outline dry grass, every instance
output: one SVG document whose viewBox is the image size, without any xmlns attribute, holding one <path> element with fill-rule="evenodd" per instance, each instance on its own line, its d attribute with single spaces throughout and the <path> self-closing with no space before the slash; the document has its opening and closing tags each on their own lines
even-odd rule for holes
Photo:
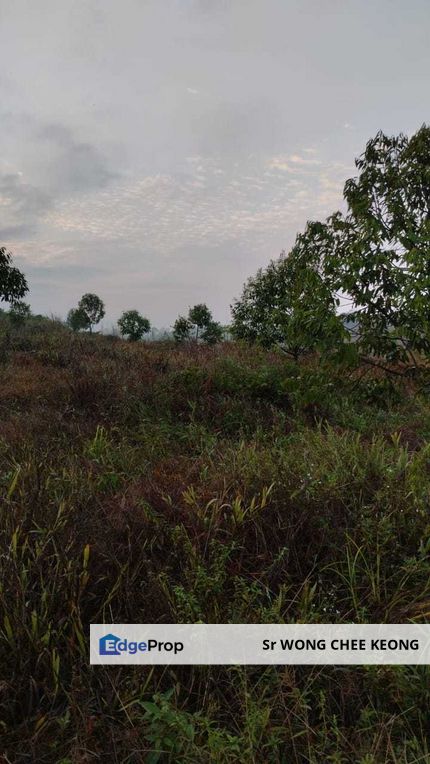
<svg viewBox="0 0 430 764">
<path fill-rule="evenodd" d="M 430 409 L 422 381 L 389 380 L 380 374 L 322 367 L 315 358 L 298 367 L 277 355 L 228 343 L 214 348 L 130 344 L 101 337 L 75 336 L 48 322 L 15 333 L 0 372 L 0 625 L 1 629 L 0 732 L 4 764 L 11 762 L 262 762 L 408 762 L 429 761 L 429 676 L 428 667 L 295 667 L 91 668 L 88 664 L 88 635 L 90 622 L 152 622 L 425 621 L 429 616 L 430 577 L 428 505 L 430 492 Z"/>
</svg>

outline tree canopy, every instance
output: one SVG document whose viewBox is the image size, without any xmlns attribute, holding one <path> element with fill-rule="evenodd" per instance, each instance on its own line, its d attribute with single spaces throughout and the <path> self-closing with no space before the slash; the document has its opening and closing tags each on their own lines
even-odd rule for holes
<svg viewBox="0 0 430 764">
<path fill-rule="evenodd" d="M 212 314 L 206 304 L 197 304 L 189 309 L 188 317 L 179 316 L 173 327 L 173 335 L 176 342 L 181 343 L 193 339 L 197 342 L 201 340 L 207 344 L 214 344 L 222 340 L 223 336 L 223 330 L 221 325 L 213 319 Z"/>
<path fill-rule="evenodd" d="M 131 341 L 136 341 L 141 340 L 143 336 L 149 332 L 151 328 L 150 322 L 147 318 L 142 316 L 137 310 L 129 310 L 124 312 L 118 321 L 118 325 L 122 336 L 126 336 Z"/>
<path fill-rule="evenodd" d="M 217 343 L 222 341 L 224 333 L 222 325 L 214 320 L 210 320 L 205 326 L 202 331 L 201 338 L 205 343 L 209 345 L 213 345 Z"/>
<path fill-rule="evenodd" d="M 88 316 L 82 308 L 74 308 L 69 311 L 66 322 L 71 329 L 75 332 L 82 330 L 86 330 L 90 327 Z"/>
<path fill-rule="evenodd" d="M 212 315 L 206 304 L 197 304 L 189 310 L 188 318 L 189 322 L 194 329 L 195 333 L 195 339 L 197 340 L 199 337 L 199 332 L 206 327 L 212 320 Z"/>
<path fill-rule="evenodd" d="M 182 343 L 190 339 L 190 335 L 192 327 L 192 325 L 188 319 L 183 316 L 179 316 L 176 320 L 173 326 L 173 336 L 176 343 Z"/>
<path fill-rule="evenodd" d="M 366 350 L 395 358 L 407 355 L 411 350 L 430 352 L 430 127 L 424 126 L 410 138 L 404 135 L 389 137 L 380 132 L 367 145 L 364 153 L 356 162 L 358 177 L 346 181 L 344 194 L 349 209 L 344 219 L 340 217 L 328 223 L 335 231 L 333 255 L 339 272 L 338 284 L 352 298 L 354 315 L 359 327 L 362 345 Z"/>
<path fill-rule="evenodd" d="M 78 308 L 86 315 L 89 330 L 92 332 L 92 328 L 101 321 L 105 314 L 105 309 L 103 301 L 95 294 L 91 293 L 87 293 L 83 295 L 78 304 Z"/>
<path fill-rule="evenodd" d="M 259 343 L 266 347 L 276 345 L 295 358 L 319 346 L 324 346 L 343 335 L 343 323 L 336 313 L 338 299 L 334 294 L 320 258 L 317 243 L 318 234 L 314 224 L 308 224 L 305 233 L 297 237 L 295 245 L 288 255 L 284 251 L 278 259 L 270 262 L 266 269 L 261 269 L 245 283 L 241 298 L 235 301 L 232 307 L 233 322 L 232 331 L 236 338 Z"/>
<path fill-rule="evenodd" d="M 356 161 L 358 175 L 345 183 L 344 196 L 347 206 L 346 213 L 335 212 L 324 222 L 309 222 L 288 255 L 283 255 L 246 282 L 241 298 L 232 305 L 234 335 L 266 345 L 278 344 L 296 357 L 313 348 L 330 348 L 346 341 L 344 327 L 338 313 L 341 300 L 350 304 L 348 315 L 356 330 L 356 348 L 363 352 L 392 359 L 405 358 L 416 352 L 430 353 L 430 128 L 424 125 L 411 139 L 404 135 L 390 137 L 380 132 L 368 143 L 364 152 Z"/>
<path fill-rule="evenodd" d="M 12 263 L 12 254 L 5 249 L 4 245 L 0 249 L 0 302 L 4 301 L 12 303 L 23 298 L 28 291 L 28 285 L 25 277 L 18 268 L 14 267 Z"/>
</svg>

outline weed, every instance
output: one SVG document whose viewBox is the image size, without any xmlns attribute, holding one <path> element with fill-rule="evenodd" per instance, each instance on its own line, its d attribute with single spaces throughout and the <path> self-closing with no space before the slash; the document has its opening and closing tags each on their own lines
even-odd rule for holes
<svg viewBox="0 0 430 764">
<path fill-rule="evenodd" d="M 387 382 L 376 370 L 323 365 L 312 357 L 297 365 L 277 354 L 228 343 L 214 348 L 166 344 L 133 345 L 101 336 L 72 336 L 55 322 L 33 323 L 10 334 L 0 370 L 0 739 L 4 761 L 83 762 L 90 758 L 113 761 L 258 763 L 344 762 L 408 764 L 429 759 L 429 673 L 427 667 L 118 667 L 88 666 L 89 623 L 106 622 L 426 622 L 430 615 L 430 407 L 422 380 Z"/>
</svg>

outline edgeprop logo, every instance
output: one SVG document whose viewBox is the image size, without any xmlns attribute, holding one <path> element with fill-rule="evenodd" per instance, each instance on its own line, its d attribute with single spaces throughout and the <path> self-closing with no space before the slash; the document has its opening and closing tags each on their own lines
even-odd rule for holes
<svg viewBox="0 0 430 764">
<path fill-rule="evenodd" d="M 164 642 L 153 639 L 144 640 L 139 642 L 123 639 L 111 633 L 99 638 L 99 655 L 108 656 L 118 656 L 125 653 L 126 654 L 134 655 L 139 652 L 151 652 L 151 651 L 179 653 L 185 648 L 183 642 Z"/>
</svg>

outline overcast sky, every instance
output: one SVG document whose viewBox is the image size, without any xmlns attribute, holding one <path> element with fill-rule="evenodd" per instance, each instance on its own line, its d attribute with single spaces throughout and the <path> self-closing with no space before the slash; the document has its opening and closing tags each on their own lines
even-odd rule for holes
<svg viewBox="0 0 430 764">
<path fill-rule="evenodd" d="M 107 305 L 106 329 L 124 309 L 138 308 L 157 326 L 167 326 L 192 303 L 205 301 L 219 321 L 228 321 L 230 304 L 246 278 L 291 244 L 308 219 L 322 218 L 341 206 L 343 182 L 354 174 L 354 159 L 379 128 L 389 133 L 413 132 L 430 119 L 430 0 L 141 0 L 0 0 L 0 245 L 6 245 L 28 277 L 31 289 L 28 299 L 34 311 L 65 315 L 85 291 L 96 291 Z"/>
</svg>

